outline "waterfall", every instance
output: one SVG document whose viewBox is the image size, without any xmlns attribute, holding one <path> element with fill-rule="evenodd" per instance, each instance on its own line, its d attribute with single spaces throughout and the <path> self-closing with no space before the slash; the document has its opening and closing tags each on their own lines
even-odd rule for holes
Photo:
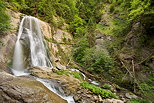
<svg viewBox="0 0 154 103">
<path fill-rule="evenodd" d="M 31 66 L 39 66 L 52 67 L 52 65 L 47 55 L 47 53 L 43 40 L 43 38 L 39 24 L 39 20 L 37 18 L 29 16 L 24 16 L 20 24 L 18 34 L 17 40 L 15 45 L 13 61 L 13 69 L 18 71 L 22 71 L 26 68 L 24 64 L 23 47 L 22 42 L 27 43 L 28 47 L 29 45 L 30 54 Z"/>
<path fill-rule="evenodd" d="M 27 63 L 31 66 L 38 66 L 51 67 L 52 69 L 52 65 L 49 58 L 48 57 L 45 44 L 44 44 L 43 40 L 44 40 L 39 23 L 39 21 L 37 18 L 30 16 L 24 16 L 20 24 L 19 28 L 18 35 L 14 50 L 13 62 L 13 66 L 12 71 L 14 75 L 19 76 L 24 75 L 28 75 L 30 74 L 26 73 L 26 65 L 27 59 L 25 59 L 25 55 L 23 54 L 25 54 L 24 47 L 27 47 L 29 51 L 29 53 L 27 55 L 29 55 L 28 60 L 30 59 L 29 63 Z M 65 96 L 64 92 L 60 89 L 56 89 L 61 87 L 57 87 L 57 85 L 49 80 L 43 79 L 37 77 L 33 77 L 34 78 L 38 81 L 40 82 L 50 90 L 58 95 L 62 98 L 68 101 L 68 103 L 75 103 L 72 96 Z M 33 76 L 29 76 L 31 77 Z"/>
</svg>

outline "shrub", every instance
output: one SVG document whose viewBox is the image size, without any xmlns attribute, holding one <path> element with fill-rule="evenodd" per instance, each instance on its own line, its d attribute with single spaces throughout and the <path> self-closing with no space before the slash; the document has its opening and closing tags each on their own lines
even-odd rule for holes
<svg viewBox="0 0 154 103">
<path fill-rule="evenodd" d="M 74 54 L 75 55 L 73 55 L 76 61 L 77 62 L 86 68 L 88 71 L 97 73 L 101 74 L 100 73 L 111 71 L 114 67 L 114 59 L 109 56 L 103 51 L 96 50 L 95 47 L 91 48 L 88 47 L 88 43 L 86 38 L 85 40 L 82 40 L 79 44 L 81 45 L 75 49 Z"/>
<path fill-rule="evenodd" d="M 78 42 L 77 45 L 73 46 L 75 47 L 73 52 L 73 56 L 76 62 L 81 63 L 79 64 L 83 65 L 83 61 L 82 60 L 85 54 L 86 47 L 87 49 L 89 45 L 89 44 L 87 40 L 87 38 L 84 38 Z"/>
<path fill-rule="evenodd" d="M 75 37 L 81 37 L 81 34 L 82 36 L 85 32 L 84 27 L 85 21 L 78 16 L 76 14 L 74 17 L 74 20 L 70 23 L 69 30 L 73 33 Z"/>
<path fill-rule="evenodd" d="M 154 86 L 151 86 L 145 83 L 141 83 L 140 85 L 140 89 L 144 90 L 145 91 L 150 91 L 154 90 Z"/>
<path fill-rule="evenodd" d="M 96 73 L 97 71 L 97 73 L 105 71 L 106 72 L 112 69 L 113 69 L 114 65 L 114 60 L 104 52 L 102 51 L 95 51 L 94 56 L 94 61 L 92 65 L 92 69 L 93 67 Z"/>
<path fill-rule="evenodd" d="M 85 32 L 85 31 L 84 27 L 77 27 L 74 34 L 75 37 L 80 37 L 84 36 Z"/>
</svg>

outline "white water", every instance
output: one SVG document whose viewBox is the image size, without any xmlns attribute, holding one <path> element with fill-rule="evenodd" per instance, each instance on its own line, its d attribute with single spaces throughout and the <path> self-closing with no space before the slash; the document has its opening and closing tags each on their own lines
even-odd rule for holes
<svg viewBox="0 0 154 103">
<path fill-rule="evenodd" d="M 24 70 L 24 66 L 23 55 L 22 46 L 20 42 L 19 41 L 18 39 L 16 42 L 14 53 L 13 62 L 13 68 L 19 71 L 20 71 Z"/>
<path fill-rule="evenodd" d="M 13 64 L 13 69 L 20 71 L 22 71 L 26 69 L 24 62 L 23 49 L 22 43 L 27 44 L 30 50 L 30 54 L 31 66 L 39 66 L 52 67 L 52 65 L 49 59 L 48 58 L 45 46 L 43 40 L 43 38 L 39 24 L 39 20 L 37 18 L 29 16 L 25 16 L 22 20 L 19 27 L 18 35 L 14 51 Z"/>
<path fill-rule="evenodd" d="M 39 23 L 39 21 L 37 18 L 29 16 L 24 16 L 20 24 L 19 28 L 18 35 L 14 50 L 13 62 L 13 66 L 12 71 L 14 75 L 19 76 L 25 75 L 29 75 L 28 71 L 27 73 L 27 69 L 26 65 L 25 65 L 27 61 L 25 61 L 30 59 L 29 64 L 28 66 L 38 66 L 51 67 L 52 69 L 52 65 L 48 57 L 45 45 L 43 41 L 44 38 L 43 37 Z M 53 83 L 48 80 L 44 79 L 42 79 L 35 77 L 36 80 L 40 82 L 44 85 L 50 90 L 58 95 L 64 99 L 68 101 L 68 103 L 75 103 L 72 96 L 65 96 L 63 92 L 59 88 L 57 91 L 57 87 Z M 28 47 L 30 53 L 29 54 L 29 59 L 25 59 L 24 52 L 25 52 L 23 49 L 24 46 Z M 28 55 L 27 53 L 26 55 Z"/>
<path fill-rule="evenodd" d="M 38 81 L 39 81 L 43 84 L 50 90 L 61 97 L 62 98 L 66 100 L 67 100 L 68 103 L 75 103 L 73 97 L 71 96 L 65 96 L 64 92 L 60 86 L 57 86 L 57 84 L 49 80 L 38 78 L 35 79 Z M 51 84 L 52 84 L 52 85 L 51 86 Z"/>
<path fill-rule="evenodd" d="M 24 64 L 23 57 L 23 53 L 22 49 L 23 49 L 21 44 L 19 40 L 21 36 L 23 29 L 22 25 L 23 27 L 23 23 L 25 19 L 26 18 L 23 18 L 20 24 L 18 34 L 17 40 L 15 46 L 14 52 L 13 63 L 13 67 L 15 70 L 22 71 L 24 70 Z"/>
<path fill-rule="evenodd" d="M 91 81 L 91 83 L 98 86 L 99 84 L 100 86 L 100 83 L 96 81 Z"/>
</svg>

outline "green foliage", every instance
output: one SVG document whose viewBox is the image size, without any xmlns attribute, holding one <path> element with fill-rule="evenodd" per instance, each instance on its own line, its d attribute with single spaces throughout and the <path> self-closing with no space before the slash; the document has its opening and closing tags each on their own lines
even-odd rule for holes
<svg viewBox="0 0 154 103">
<path fill-rule="evenodd" d="M 94 68 L 95 72 L 100 73 L 105 72 L 103 71 L 107 72 L 111 70 L 112 68 L 113 70 L 114 64 L 114 60 L 106 54 L 104 53 L 106 52 L 100 51 L 95 51 L 94 56 L 94 60 L 92 61 L 94 61 L 92 65 L 92 68 Z"/>
<path fill-rule="evenodd" d="M 108 72 L 112 70 L 114 66 L 114 60 L 104 52 L 103 51 L 95 50 L 95 47 L 91 48 L 88 47 L 88 43 L 87 41 L 83 41 L 83 39 L 81 44 L 79 41 L 80 45 L 81 46 L 76 47 L 76 49 L 74 51 L 74 55 L 73 55 L 76 61 L 77 62 L 86 68 L 88 69 L 86 70 L 93 72 L 91 71 L 98 73 Z"/>
<path fill-rule="evenodd" d="M 70 73 L 76 78 L 80 80 L 82 80 L 82 78 L 81 73 L 77 71 L 74 71 Z"/>
<path fill-rule="evenodd" d="M 91 91 L 96 94 L 100 94 L 103 98 L 117 98 L 116 95 L 111 92 L 108 91 L 104 89 L 102 89 L 98 87 L 88 83 L 89 82 L 82 82 L 80 85 L 84 88 L 85 88 Z"/>
<path fill-rule="evenodd" d="M 75 15 L 74 18 L 74 20 L 70 23 L 69 30 L 73 33 L 75 37 L 79 37 L 83 36 L 85 32 L 84 28 L 84 24 L 85 24 L 84 20 L 79 17 L 80 16 Z"/>
<path fill-rule="evenodd" d="M 59 75 L 63 75 L 63 74 L 67 75 L 71 75 L 75 78 L 80 79 L 78 80 L 82 80 L 82 74 L 80 72 L 76 71 L 63 70 L 59 70 L 55 72 Z"/>
<path fill-rule="evenodd" d="M 60 16 L 61 17 L 63 17 L 67 22 L 68 20 L 68 22 L 72 20 L 73 16 L 72 18 L 71 11 L 68 5 L 65 5 L 60 3 L 56 3 L 52 6 L 55 8 L 56 12 L 56 14 Z"/>
<path fill-rule="evenodd" d="M 68 72 L 64 70 L 58 70 L 55 72 L 59 75 L 68 74 Z"/>
<path fill-rule="evenodd" d="M 65 21 L 61 16 L 59 19 L 58 17 L 57 23 L 57 27 L 62 29 L 63 25 L 64 26 Z"/>
<path fill-rule="evenodd" d="M 139 89 L 138 93 L 141 95 L 142 95 L 143 98 L 147 99 L 152 102 L 154 102 L 153 98 L 154 94 L 154 87 L 152 83 L 148 83 L 148 81 L 144 82 L 143 82 L 139 84 Z M 146 82 L 147 82 L 147 83 L 146 84 Z M 145 96 L 145 97 L 144 98 L 144 96 Z"/>
<path fill-rule="evenodd" d="M 91 25 L 88 24 L 91 18 L 93 23 L 99 22 L 100 19 L 103 12 L 102 7 L 103 9 L 103 2 L 99 0 L 90 0 L 86 1 L 82 0 L 6 0 L 9 4 L 13 10 L 17 10 L 25 14 L 35 16 L 49 23 L 55 27 L 53 28 L 60 28 L 62 27 L 64 22 L 70 24 L 68 28 L 69 28 L 69 31 L 73 33 L 74 37 L 82 37 L 89 32 L 89 29 Z M 55 17 L 58 18 L 62 19 L 60 20 L 56 20 Z"/>
<path fill-rule="evenodd" d="M 106 82 L 103 86 L 103 88 L 111 90 L 109 89 L 111 89 L 111 85 L 110 84 L 106 84 Z"/>
<path fill-rule="evenodd" d="M 3 32 L 1 31 L 5 31 L 9 30 L 10 26 L 10 24 L 9 17 L 5 11 L 6 9 L 6 5 L 3 0 L 0 0 L 0 31 Z M 1 34 L 1 33 L 0 32 L 0 34 Z"/>
<path fill-rule="evenodd" d="M 131 7 L 129 8 L 130 10 L 129 17 L 130 15 L 130 20 L 136 19 L 138 17 L 136 16 L 141 16 L 141 15 L 146 13 L 146 10 L 148 10 L 150 5 L 150 0 L 131 0 L 130 4 L 131 2 Z"/>
<path fill-rule="evenodd" d="M 84 56 L 86 48 L 89 47 L 89 42 L 88 44 L 87 38 L 84 38 L 80 40 L 77 44 L 78 45 L 73 46 L 75 47 L 73 54 L 74 59 L 75 57 L 75 61 L 81 64 L 82 63 L 82 59 Z"/>
<path fill-rule="evenodd" d="M 130 27 L 130 22 L 125 19 L 121 18 L 117 18 L 119 19 L 114 19 L 113 22 L 114 26 L 112 30 L 112 33 L 116 36 L 118 37 L 121 36 L 123 37 L 124 36 L 128 33 L 126 32 L 129 32 L 129 27 L 130 29 L 129 25 Z"/>
<path fill-rule="evenodd" d="M 28 7 L 25 2 L 25 0 L 6 0 L 10 5 L 11 6 L 13 10 L 22 10 L 26 8 L 28 8 Z"/>
<path fill-rule="evenodd" d="M 140 89 L 142 89 L 144 91 L 150 91 L 154 90 L 154 86 L 151 86 L 145 83 L 141 83 L 140 85 Z"/>
<path fill-rule="evenodd" d="M 129 101 L 127 102 L 130 103 L 150 103 L 148 100 L 144 99 L 136 98 L 134 98 Z"/>
<path fill-rule="evenodd" d="M 92 19 L 97 22 L 98 21 L 100 20 L 102 12 L 103 4 L 103 2 L 99 0 L 80 0 L 82 1 L 78 0 L 77 3 L 78 4 L 77 7 L 79 10 L 79 14 L 81 17 L 82 18 L 86 21 L 88 22 L 88 21 L 91 17 L 95 17 Z"/>
<path fill-rule="evenodd" d="M 111 12 L 115 11 L 114 10 L 114 6 L 116 5 L 111 4 L 109 10 Z"/>
</svg>

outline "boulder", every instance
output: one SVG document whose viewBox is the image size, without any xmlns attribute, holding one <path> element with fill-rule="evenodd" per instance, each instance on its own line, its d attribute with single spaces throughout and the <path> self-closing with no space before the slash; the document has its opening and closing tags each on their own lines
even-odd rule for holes
<svg viewBox="0 0 154 103">
<path fill-rule="evenodd" d="M 0 99 L 1 103 L 67 103 L 67 102 L 57 95 L 46 88 L 43 84 L 39 82 L 34 79 L 27 77 L 16 77 L 12 75 L 5 72 L 0 72 Z"/>
<path fill-rule="evenodd" d="M 137 98 L 138 98 L 135 94 L 131 93 L 126 93 L 125 95 L 128 99 Z"/>
<path fill-rule="evenodd" d="M 68 95 L 75 93 L 76 93 L 76 91 L 80 86 L 80 82 L 79 80 L 75 78 L 70 75 L 59 75 L 51 71 L 53 70 L 51 68 L 41 67 L 32 67 L 34 68 L 30 68 L 30 71 L 32 75 L 40 78 L 55 80 L 63 87 L 61 88 L 64 88 L 65 93 Z"/>
</svg>

